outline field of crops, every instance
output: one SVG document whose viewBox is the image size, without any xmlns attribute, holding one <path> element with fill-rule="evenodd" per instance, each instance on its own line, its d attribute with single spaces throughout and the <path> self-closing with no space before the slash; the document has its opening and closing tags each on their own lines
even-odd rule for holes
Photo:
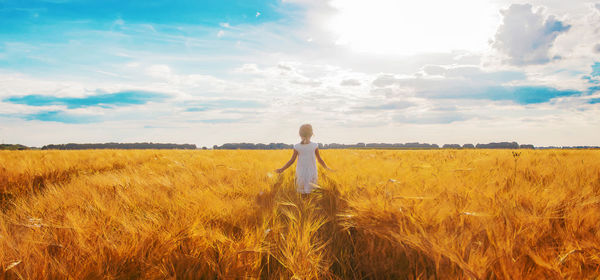
<svg viewBox="0 0 600 280">
<path fill-rule="evenodd" d="M 293 187 L 294 167 L 280 175 L 273 172 L 289 159 L 292 151 L 143 151 L 100 150 L 94 151 L 0 151 L 0 279 L 137 279 L 241 279 L 542 279 L 587 279 L 600 277 L 600 150 L 524 150 L 518 155 L 509 150 L 437 150 L 433 151 L 325 150 L 321 152 L 324 159 L 336 172 L 320 171 L 319 189 L 308 197 L 297 196 Z"/>
</svg>

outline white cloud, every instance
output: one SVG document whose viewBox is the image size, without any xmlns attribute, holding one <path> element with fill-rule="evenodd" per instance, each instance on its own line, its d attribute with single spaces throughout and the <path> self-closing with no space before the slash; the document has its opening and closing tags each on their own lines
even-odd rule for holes
<svg viewBox="0 0 600 280">
<path fill-rule="evenodd" d="M 154 78 L 158 78 L 162 79 L 169 78 L 170 75 L 171 77 L 171 70 L 169 66 L 167 65 L 153 65 L 147 68 L 146 73 L 150 76 Z"/>
<path fill-rule="evenodd" d="M 445 75 L 446 71 L 447 73 L 447 68 L 444 67 L 439 65 L 427 65 L 423 67 L 423 70 L 425 74 L 434 76 L 439 75 Z"/>
<path fill-rule="evenodd" d="M 399 81 L 394 75 L 388 74 L 383 74 L 378 77 L 373 81 L 373 85 L 377 87 L 384 87 L 392 85 Z"/>
<path fill-rule="evenodd" d="M 536 64 L 541 64 L 546 63 L 554 59 L 561 59 L 558 54 L 553 56 L 550 51 L 556 39 L 560 34 L 568 31 L 572 26 L 559 20 L 552 15 L 546 17 L 541 9 L 534 12 L 531 5 L 527 4 L 522 5 L 518 4 L 513 4 L 506 10 L 501 11 L 504 17 L 502 25 L 498 28 L 493 46 L 500 51 L 508 56 L 510 63 L 517 65 Z"/>
<path fill-rule="evenodd" d="M 258 74 L 262 73 L 261 71 L 256 64 L 248 63 L 244 64 L 242 66 L 235 69 L 234 68 L 234 72 L 252 74 Z"/>
<path fill-rule="evenodd" d="M 276 66 L 279 68 L 283 70 L 290 71 L 294 70 L 293 69 L 291 66 L 287 65 L 284 63 L 280 63 Z"/>
<path fill-rule="evenodd" d="M 355 79 L 345 79 L 340 82 L 341 87 L 342 86 L 360 86 L 361 84 L 359 80 Z"/>
</svg>

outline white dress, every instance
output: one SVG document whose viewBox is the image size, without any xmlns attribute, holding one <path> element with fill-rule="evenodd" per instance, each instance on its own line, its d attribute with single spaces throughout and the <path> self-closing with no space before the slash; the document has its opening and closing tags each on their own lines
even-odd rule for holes
<svg viewBox="0 0 600 280">
<path fill-rule="evenodd" d="M 316 184 L 318 177 L 317 171 L 315 151 L 318 147 L 317 143 L 310 142 L 307 144 L 303 144 L 299 143 L 294 145 L 294 149 L 298 152 L 298 158 L 296 168 L 296 186 L 299 193 L 307 194 L 311 192 L 314 188 L 310 183 Z"/>
</svg>

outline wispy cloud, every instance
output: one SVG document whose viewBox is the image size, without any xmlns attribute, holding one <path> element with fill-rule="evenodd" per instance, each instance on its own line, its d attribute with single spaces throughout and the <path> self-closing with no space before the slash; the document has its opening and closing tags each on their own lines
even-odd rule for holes
<svg viewBox="0 0 600 280">
<path fill-rule="evenodd" d="M 549 86 L 539 85 L 511 85 L 512 82 L 525 81 L 526 76 L 521 73 L 508 71 L 490 72 L 484 72 L 477 67 L 455 67 L 451 68 L 435 67 L 425 68 L 425 73 L 433 76 L 426 77 L 410 76 L 398 77 L 388 74 L 379 75 L 372 83 L 375 89 L 382 90 L 389 89 L 388 95 L 406 95 L 406 92 L 414 92 L 420 97 L 435 99 L 485 99 L 494 101 L 507 100 L 520 104 L 544 103 L 558 97 L 582 95 L 583 91 L 572 89 L 560 89 Z"/>
<path fill-rule="evenodd" d="M 197 112 L 211 110 L 219 109 L 236 108 L 263 108 L 269 106 L 265 103 L 253 100 L 235 99 L 220 99 L 218 100 L 193 100 L 185 102 L 186 106 L 191 106 L 186 109 L 186 111 L 191 112 Z"/>
<path fill-rule="evenodd" d="M 34 120 L 48 122 L 56 122 L 70 124 L 84 124 L 100 122 L 102 120 L 96 116 L 83 115 L 77 114 L 73 114 L 63 111 L 42 111 L 44 112 L 35 113 L 21 116 L 24 120 Z"/>
<path fill-rule="evenodd" d="M 244 119 L 239 119 L 239 118 L 237 119 L 209 119 L 193 120 L 189 120 L 189 122 L 196 122 L 212 124 L 216 124 L 235 123 L 244 121 Z"/>
<path fill-rule="evenodd" d="M 356 107 L 356 109 L 361 110 L 399 110 L 408 108 L 417 105 L 413 103 L 406 101 L 400 101 L 398 102 L 393 102 L 376 105 L 372 105 L 360 106 Z"/>
<path fill-rule="evenodd" d="M 346 79 L 341 81 L 340 85 L 345 86 L 360 86 L 361 84 L 361 82 L 359 80 L 355 79 Z"/>
<path fill-rule="evenodd" d="M 400 114 L 396 115 L 393 119 L 394 121 L 402 123 L 421 124 L 448 124 L 459 121 L 463 121 L 469 119 L 470 117 L 463 113 L 459 112 L 432 111 L 431 111 L 427 112 L 421 112 L 423 113 L 409 115 L 405 114 Z"/>
</svg>

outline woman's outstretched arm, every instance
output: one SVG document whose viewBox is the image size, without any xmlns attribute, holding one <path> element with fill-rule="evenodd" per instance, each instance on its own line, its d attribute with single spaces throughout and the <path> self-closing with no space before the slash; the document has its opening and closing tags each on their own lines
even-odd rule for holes
<svg viewBox="0 0 600 280">
<path fill-rule="evenodd" d="M 334 170 L 330 168 L 329 168 L 323 160 L 320 155 L 318 147 L 316 150 L 315 148 L 315 153 L 317 161 L 326 169 L 332 171 Z"/>
<path fill-rule="evenodd" d="M 276 169 L 275 172 L 280 173 L 282 173 L 284 171 L 295 162 L 296 158 L 297 158 L 298 152 L 294 149 L 293 155 L 292 156 L 290 160 L 281 168 L 280 169 Z"/>
</svg>

